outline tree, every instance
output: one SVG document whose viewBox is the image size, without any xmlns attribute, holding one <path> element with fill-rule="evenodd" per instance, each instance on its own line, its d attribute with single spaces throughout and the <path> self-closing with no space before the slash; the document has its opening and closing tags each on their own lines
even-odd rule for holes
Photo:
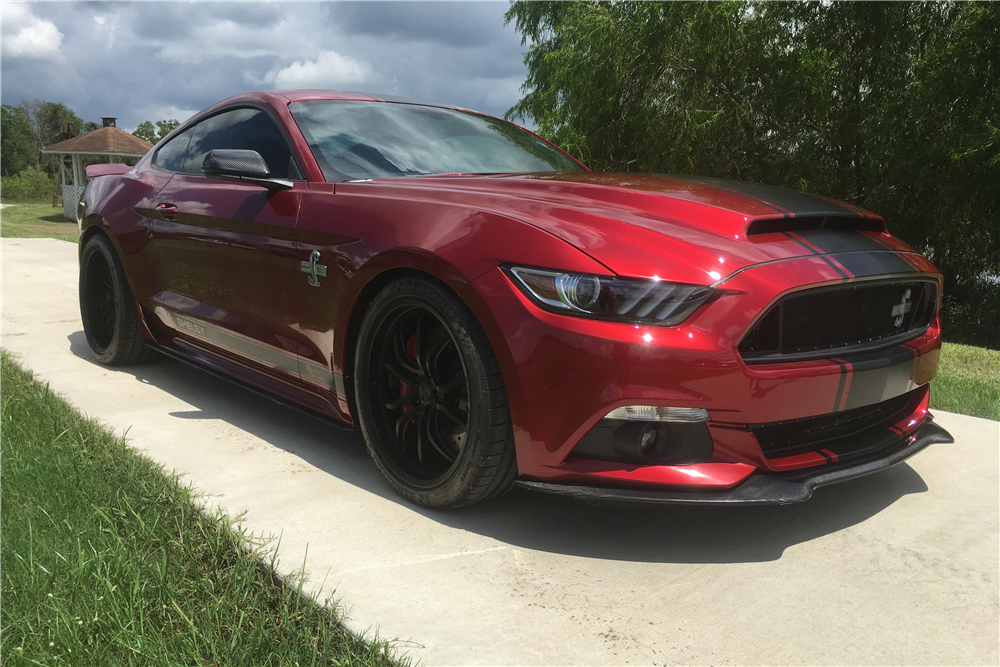
<svg viewBox="0 0 1000 667">
<path fill-rule="evenodd" d="M 20 173 L 29 166 L 36 166 L 38 158 L 35 145 L 32 138 L 32 130 L 30 120 L 26 112 L 22 108 L 4 104 L 2 108 L 2 120 L 0 120 L 0 174 L 8 176 Z"/>
<path fill-rule="evenodd" d="M 144 121 L 138 125 L 132 134 L 135 136 L 153 144 L 157 143 L 157 136 L 153 124 L 149 121 Z"/>
<path fill-rule="evenodd" d="M 179 126 L 179 121 L 175 119 L 168 120 L 160 120 L 156 122 L 158 133 L 158 141 L 164 138 L 173 130 Z"/>
<path fill-rule="evenodd" d="M 132 134 L 152 144 L 156 144 L 180 124 L 178 120 L 172 119 L 156 121 L 156 127 L 149 121 L 145 121 L 139 125 Z"/>
<path fill-rule="evenodd" d="M 1000 7 L 991 3 L 769 3 L 738 0 L 714 3 L 660 2 L 513 2 L 506 16 L 522 34 L 528 71 L 521 100 L 508 112 L 508 118 L 531 118 L 543 134 L 596 169 L 727 177 L 803 189 L 856 203 L 883 214 L 892 231 L 931 256 L 945 275 L 947 329 L 970 341 L 1000 346 L 1000 289 L 989 277 L 1000 275 Z"/>
<path fill-rule="evenodd" d="M 22 100 L 20 107 L 27 116 L 31 127 L 32 137 L 36 152 L 36 162 L 48 173 L 55 174 L 58 169 L 57 157 L 52 155 L 42 155 L 41 150 L 48 146 L 76 136 L 86 131 L 89 125 L 97 125 L 86 123 L 64 104 L 34 100 Z"/>
</svg>

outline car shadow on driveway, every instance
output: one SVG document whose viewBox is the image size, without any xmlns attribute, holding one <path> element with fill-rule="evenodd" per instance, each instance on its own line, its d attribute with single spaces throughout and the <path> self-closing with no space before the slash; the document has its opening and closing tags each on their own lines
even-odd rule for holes
<svg viewBox="0 0 1000 667">
<path fill-rule="evenodd" d="M 866 521 L 907 495 L 928 491 L 918 473 L 905 463 L 884 472 L 817 490 L 808 502 L 786 506 L 595 505 L 573 499 L 516 489 L 498 499 L 479 505 L 447 511 L 430 510 L 407 503 L 392 491 L 368 456 L 361 432 L 340 430 L 318 417 L 314 418 L 176 360 L 157 355 L 151 363 L 120 369 L 101 369 L 132 376 L 197 408 L 169 414 L 178 419 L 218 419 L 294 455 L 316 468 L 386 500 L 394 502 L 443 525 L 491 538 L 506 544 L 532 550 L 601 559 L 641 562 L 705 563 L 765 562 L 779 559 L 788 548 Z M 72 354 L 97 365 L 82 331 L 69 335 Z"/>
</svg>

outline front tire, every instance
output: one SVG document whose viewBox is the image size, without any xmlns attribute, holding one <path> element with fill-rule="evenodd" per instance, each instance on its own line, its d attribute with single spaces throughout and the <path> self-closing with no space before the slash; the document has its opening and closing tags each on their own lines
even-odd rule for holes
<svg viewBox="0 0 1000 667">
<path fill-rule="evenodd" d="M 414 503 L 433 508 L 456 507 L 489 499 L 508 490 L 517 471 L 507 398 L 497 360 L 481 327 L 461 301 L 443 287 L 429 280 L 410 278 L 390 284 L 374 300 L 366 313 L 359 336 L 355 359 L 355 390 L 360 424 L 371 455 L 384 476 L 397 492 Z"/>
<path fill-rule="evenodd" d="M 114 248 L 109 239 L 102 235 L 96 235 L 87 241 L 82 253 L 79 288 L 80 309 L 86 338 L 99 362 L 111 366 L 134 364 L 147 360 L 150 352 L 139 329 L 133 297 L 120 261 Z"/>
</svg>

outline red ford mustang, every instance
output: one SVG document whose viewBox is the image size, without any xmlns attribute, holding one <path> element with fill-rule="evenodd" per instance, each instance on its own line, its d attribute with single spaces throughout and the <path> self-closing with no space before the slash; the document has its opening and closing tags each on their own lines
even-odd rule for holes
<svg viewBox="0 0 1000 667">
<path fill-rule="evenodd" d="M 100 362 L 113 365 L 141 361 L 152 347 L 362 431 L 375 462 L 394 489 L 413 502 L 435 507 L 456 506 L 495 497 L 515 484 L 547 492 L 626 501 L 785 503 L 806 500 L 815 487 L 887 468 L 949 435 L 930 421 L 927 396 L 939 361 L 941 276 L 926 258 L 887 232 L 881 217 L 849 204 L 778 188 L 705 178 L 594 173 L 543 139 L 503 120 L 452 107 L 324 90 L 243 94 L 218 103 L 177 128 L 135 166 L 97 165 L 80 205 L 80 304 L 86 336 Z"/>
</svg>

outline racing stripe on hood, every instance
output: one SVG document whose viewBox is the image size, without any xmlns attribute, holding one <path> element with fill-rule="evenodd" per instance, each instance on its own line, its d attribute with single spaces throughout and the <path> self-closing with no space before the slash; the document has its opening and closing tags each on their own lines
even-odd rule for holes
<svg viewBox="0 0 1000 667">
<path fill-rule="evenodd" d="M 918 273 L 914 266 L 898 253 L 886 252 L 851 252 L 837 255 L 837 259 L 845 269 L 849 271 L 855 278 L 860 278 L 891 274 L 905 274 Z"/>
<path fill-rule="evenodd" d="M 814 229 L 810 230 L 799 230 L 794 233 L 824 253 L 833 253 L 857 251 L 877 251 L 892 250 L 870 235 L 858 230 L 845 230 Z"/>
<path fill-rule="evenodd" d="M 915 259 L 907 253 L 902 253 L 880 238 L 877 233 L 866 231 L 860 232 L 867 236 L 888 250 L 898 253 L 901 258 L 913 267 L 915 271 L 919 271 L 919 268 Z"/>
<path fill-rule="evenodd" d="M 754 195 L 747 192 L 745 187 L 747 184 L 736 181 L 731 181 L 720 179 L 689 177 L 669 176 L 671 179 L 702 184 L 718 190 L 733 194 L 762 205 L 782 214 L 783 218 L 790 218 L 796 215 L 793 211 L 782 207 L 772 202 Z"/>
<path fill-rule="evenodd" d="M 748 199 L 767 206 L 781 213 L 785 217 L 810 216 L 832 216 L 862 218 L 869 217 L 855 207 L 834 200 L 780 187 L 721 179 L 686 176 L 670 176 L 670 178 L 703 184 L 720 190 L 739 195 Z"/>
<path fill-rule="evenodd" d="M 823 250 L 796 233 L 790 232 L 784 232 L 783 235 L 791 239 L 817 256 L 835 271 L 843 277 L 843 282 L 847 282 L 853 278 L 853 275 L 844 268 L 841 263 L 826 255 Z"/>
<path fill-rule="evenodd" d="M 849 279 L 891 274 L 906 274 L 919 272 L 914 262 L 904 253 L 899 252 L 882 242 L 873 235 L 861 231 L 849 230 L 825 230 L 821 229 L 792 232 L 783 232 L 783 235 L 797 243 L 822 259 L 839 273 Z"/>
<path fill-rule="evenodd" d="M 859 216 L 864 219 L 868 219 L 872 217 L 865 209 L 854 205 L 848 202 L 845 202 L 821 195 L 813 195 L 813 196 L 844 208 L 848 208 L 850 210 L 855 212 Z"/>
</svg>

